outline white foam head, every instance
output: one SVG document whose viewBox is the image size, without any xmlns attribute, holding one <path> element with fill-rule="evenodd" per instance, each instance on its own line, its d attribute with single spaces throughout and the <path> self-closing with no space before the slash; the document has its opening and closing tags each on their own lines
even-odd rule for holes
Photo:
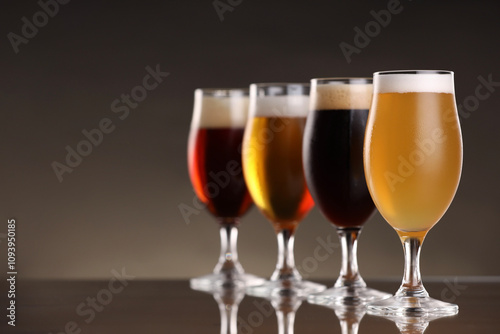
<svg viewBox="0 0 500 334">
<path fill-rule="evenodd" d="M 313 84 L 311 92 L 311 99 L 310 110 L 325 110 L 348 109 L 369 109 L 371 103 L 373 88 L 371 83 L 347 83 L 341 81 L 337 82 L 330 82 Z"/>
<path fill-rule="evenodd" d="M 446 93 L 454 94 L 454 85 L 453 72 L 445 71 L 389 71 L 385 72 L 376 72 L 374 75 L 374 90 L 378 93 L 402 93 L 417 92 Z"/>
<path fill-rule="evenodd" d="M 204 89 L 197 89 L 195 92 L 195 97 L 193 115 L 191 126 L 193 128 L 203 128 L 244 127 L 248 117 L 248 108 L 249 100 L 248 95 L 245 90 L 240 89 L 236 90 L 218 90 L 224 94 L 216 94 L 217 90 L 210 90 L 214 94 L 204 94 Z"/>
<path fill-rule="evenodd" d="M 259 84 L 252 84 L 250 90 L 250 104 L 249 109 L 250 113 L 250 117 L 307 117 L 309 105 L 309 96 L 308 94 L 309 88 L 307 84 L 276 84 L 281 86 L 276 86 L 277 92 L 280 87 L 278 95 L 272 95 L 258 94 Z M 292 88 L 287 91 L 282 88 L 287 85 Z"/>
</svg>

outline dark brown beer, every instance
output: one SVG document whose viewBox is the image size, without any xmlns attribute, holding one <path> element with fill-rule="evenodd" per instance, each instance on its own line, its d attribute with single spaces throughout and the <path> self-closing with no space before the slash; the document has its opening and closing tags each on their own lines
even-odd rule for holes
<svg viewBox="0 0 500 334">
<path fill-rule="evenodd" d="M 347 110 L 315 110 L 310 113 L 304 137 L 304 167 L 309 188 L 315 202 L 329 221 L 339 227 L 351 227 L 362 226 L 374 211 L 375 207 L 366 184 L 363 165 L 363 147 L 364 135 L 368 114 L 368 109 L 359 109 Z"/>
</svg>

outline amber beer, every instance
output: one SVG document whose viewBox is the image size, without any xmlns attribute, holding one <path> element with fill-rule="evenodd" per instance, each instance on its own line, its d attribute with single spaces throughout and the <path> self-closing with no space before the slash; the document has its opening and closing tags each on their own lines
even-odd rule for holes
<svg viewBox="0 0 500 334">
<path fill-rule="evenodd" d="M 190 178 L 196 194 L 214 216 L 223 219 L 225 223 L 235 221 L 231 219 L 224 219 L 241 217 L 249 208 L 252 202 L 246 186 L 242 171 L 241 146 L 248 110 L 248 96 L 243 95 L 231 96 L 202 96 L 203 92 L 197 89 L 196 93 L 193 121 L 191 127 L 188 149 L 188 161 Z"/>
<path fill-rule="evenodd" d="M 329 221 L 339 228 L 360 227 L 365 223 L 374 211 L 375 207 L 366 184 L 363 165 L 363 145 L 365 129 L 368 116 L 368 110 L 372 96 L 372 88 L 371 79 L 360 78 L 322 84 L 317 84 L 311 94 L 311 110 L 307 123 L 304 141 L 304 154 L 305 172 L 308 185 L 315 202 Z"/>
<path fill-rule="evenodd" d="M 254 115 L 249 120 L 244 140 L 243 162 L 245 178 L 254 202 L 261 211 L 273 224 L 277 231 L 285 229 L 294 230 L 302 219 L 314 205 L 305 181 L 302 162 L 302 142 L 308 108 L 308 96 L 276 96 L 263 98 Z"/>
<path fill-rule="evenodd" d="M 385 219 L 401 234 L 415 235 L 419 234 L 423 235 L 435 224 L 439 221 L 451 203 L 457 189 L 461 173 L 462 159 L 462 140 L 454 97 L 453 77 L 449 75 L 429 74 L 417 76 L 413 74 L 382 74 L 374 76 L 379 88 L 375 94 L 369 117 L 365 139 L 364 163 L 367 183 L 376 206 Z"/>
</svg>

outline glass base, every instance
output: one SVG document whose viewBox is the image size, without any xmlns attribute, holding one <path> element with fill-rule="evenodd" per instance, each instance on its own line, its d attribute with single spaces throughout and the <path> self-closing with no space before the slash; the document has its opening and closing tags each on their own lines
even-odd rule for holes
<svg viewBox="0 0 500 334">
<path fill-rule="evenodd" d="M 334 287 L 319 293 L 310 295 L 307 299 L 309 303 L 327 306 L 345 305 L 346 306 L 355 306 L 362 305 L 379 300 L 390 298 L 392 295 L 388 293 L 365 287 L 346 287 Z"/>
<path fill-rule="evenodd" d="M 407 316 L 420 317 L 430 315 L 434 316 L 437 315 L 453 315 L 458 313 L 458 306 L 450 303 L 444 302 L 428 297 L 395 296 L 391 297 L 391 298 L 371 303 L 367 305 L 368 313 L 372 315 L 387 316 Z"/>
<path fill-rule="evenodd" d="M 208 291 L 212 291 L 219 288 L 234 288 L 245 287 L 262 284 L 266 281 L 264 279 L 251 274 L 246 273 L 240 274 L 236 274 L 228 277 L 228 275 L 223 273 L 213 273 L 207 275 L 195 278 L 190 279 L 190 287 L 195 290 Z"/>
<path fill-rule="evenodd" d="M 308 281 L 300 280 L 283 280 L 271 281 L 269 280 L 260 285 L 250 286 L 246 289 L 248 295 L 265 298 L 281 297 L 285 296 L 306 297 L 311 294 L 320 292 L 326 289 L 324 285 Z"/>
</svg>

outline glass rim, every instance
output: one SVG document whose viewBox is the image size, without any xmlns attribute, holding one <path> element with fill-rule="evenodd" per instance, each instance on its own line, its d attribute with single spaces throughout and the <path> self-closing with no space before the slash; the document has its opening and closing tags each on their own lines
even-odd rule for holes
<svg viewBox="0 0 500 334">
<path fill-rule="evenodd" d="M 372 84 L 373 82 L 373 78 L 371 77 L 327 77 L 323 78 L 315 78 L 311 79 L 311 84 L 321 85 L 332 84 Z"/>
<path fill-rule="evenodd" d="M 424 74 L 422 75 L 429 74 L 436 74 L 440 75 L 453 74 L 455 73 L 453 71 L 445 70 L 391 70 L 387 71 L 382 71 L 374 72 L 373 76 L 384 75 L 405 74 L 415 75 Z"/>
<path fill-rule="evenodd" d="M 196 89 L 195 90 L 195 94 L 201 94 L 202 96 L 225 97 L 244 96 L 248 96 L 249 94 L 249 89 L 247 88 L 198 88 Z"/>
<path fill-rule="evenodd" d="M 310 83 L 306 82 L 270 82 L 268 83 L 251 83 L 250 86 L 251 87 L 253 86 L 258 88 L 277 87 L 299 86 L 303 86 L 306 87 L 310 86 Z"/>
<path fill-rule="evenodd" d="M 311 85 L 307 82 L 300 83 L 290 82 L 272 82 L 270 83 L 254 83 L 250 85 L 250 99 L 257 98 L 266 98 L 280 96 L 305 96 L 310 94 Z"/>
</svg>

